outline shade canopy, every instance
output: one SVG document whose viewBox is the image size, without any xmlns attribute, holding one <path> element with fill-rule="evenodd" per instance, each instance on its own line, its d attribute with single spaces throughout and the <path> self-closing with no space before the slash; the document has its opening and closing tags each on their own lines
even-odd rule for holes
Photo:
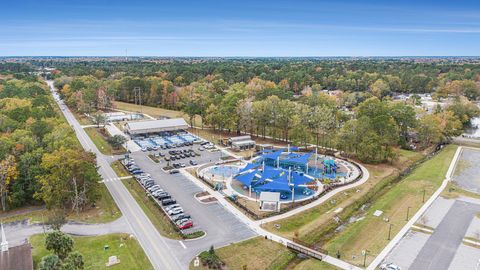
<svg viewBox="0 0 480 270">
<path fill-rule="evenodd" d="M 247 186 L 250 186 L 255 178 L 255 176 L 257 172 L 255 169 L 254 171 L 245 173 L 243 174 L 237 175 L 235 178 L 242 183 Z"/>
</svg>

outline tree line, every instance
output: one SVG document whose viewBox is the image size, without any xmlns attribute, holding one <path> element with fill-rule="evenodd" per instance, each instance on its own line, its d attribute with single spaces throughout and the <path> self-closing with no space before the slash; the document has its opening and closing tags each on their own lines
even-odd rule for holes
<svg viewBox="0 0 480 270">
<path fill-rule="evenodd" d="M 48 86 L 37 77 L 23 74 L 22 76 L 9 76 L 0 79 L 0 186 L 2 211 L 26 205 L 43 203 L 50 209 L 60 213 L 78 212 L 91 206 L 98 197 L 98 182 L 100 178 L 97 172 L 95 155 L 84 151 L 80 146 L 72 129 L 60 115 L 60 112 L 49 93 Z"/>
<path fill-rule="evenodd" d="M 244 133 L 286 141 L 301 145 L 314 144 L 339 149 L 366 162 L 380 162 L 395 158 L 394 148 L 427 147 L 432 144 L 448 141 L 453 136 L 460 135 L 464 126 L 468 125 L 471 118 L 478 115 L 478 107 L 471 102 L 477 99 L 480 89 L 478 82 L 467 80 L 443 80 L 441 85 L 432 93 L 434 98 L 452 97 L 447 108 L 436 108 L 431 112 L 426 112 L 417 107 L 419 97 L 415 95 L 405 101 L 392 100 L 391 96 L 392 90 L 389 83 L 382 79 L 377 79 L 363 92 L 338 91 L 330 92 L 314 87 L 302 90 L 300 94 L 290 91 L 288 85 L 255 77 L 248 81 L 230 84 L 214 75 L 208 75 L 200 80 L 184 86 L 179 86 L 166 79 L 167 73 L 158 76 L 136 77 L 128 75 L 117 78 L 99 78 L 93 75 L 83 76 L 58 76 L 55 83 L 69 105 L 81 112 L 88 112 L 113 107 L 113 100 L 138 103 L 138 95 L 133 89 L 140 86 L 143 104 L 180 110 L 186 113 L 192 126 L 206 125 L 214 129 L 225 130 L 238 134 Z M 201 123 L 195 123 L 196 116 L 201 116 Z"/>
</svg>

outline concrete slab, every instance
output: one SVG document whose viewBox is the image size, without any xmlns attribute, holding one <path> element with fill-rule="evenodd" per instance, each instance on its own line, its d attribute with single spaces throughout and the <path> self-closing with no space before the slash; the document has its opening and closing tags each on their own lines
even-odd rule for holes
<svg viewBox="0 0 480 270">
<path fill-rule="evenodd" d="M 420 223 L 429 227 L 431 227 L 435 229 L 441 222 L 451 207 L 455 202 L 455 200 L 451 199 L 445 199 L 441 197 L 438 197 L 433 203 L 424 215 L 419 219 L 418 223 Z"/>
<path fill-rule="evenodd" d="M 445 217 L 420 251 L 409 269 L 416 270 L 447 270 L 454 257 L 458 247 L 459 247 L 468 228 L 473 218 L 480 210 L 480 205 L 459 201 L 455 201 Z"/>
<path fill-rule="evenodd" d="M 410 230 L 405 236 L 395 247 L 389 255 L 385 258 L 385 262 L 394 263 L 402 269 L 409 269 L 411 265 L 417 256 L 417 255 L 423 247 L 431 235 L 424 233 Z"/>
</svg>

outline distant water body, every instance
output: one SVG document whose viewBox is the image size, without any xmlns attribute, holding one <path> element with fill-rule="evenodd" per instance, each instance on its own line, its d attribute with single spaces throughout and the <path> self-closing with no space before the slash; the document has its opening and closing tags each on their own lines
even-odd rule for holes
<svg viewBox="0 0 480 270">
<path fill-rule="evenodd" d="M 471 119 L 471 127 L 465 129 L 464 135 L 467 137 L 480 138 L 480 117 L 476 117 Z"/>
</svg>

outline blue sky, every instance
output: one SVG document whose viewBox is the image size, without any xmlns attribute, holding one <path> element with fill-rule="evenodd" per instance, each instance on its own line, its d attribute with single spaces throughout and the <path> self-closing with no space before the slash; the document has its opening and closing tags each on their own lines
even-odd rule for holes
<svg viewBox="0 0 480 270">
<path fill-rule="evenodd" d="M 127 48 L 129 55 L 142 56 L 416 56 L 445 55 L 480 56 L 480 1 L 305 1 L 301 0 L 253 1 L 248 0 L 236 1 L 148 1 L 134 0 L 32 1 L 14 0 L 1 3 L 0 30 L 0 56 L 39 55 L 76 56 L 107 56 L 124 55 Z"/>
</svg>

